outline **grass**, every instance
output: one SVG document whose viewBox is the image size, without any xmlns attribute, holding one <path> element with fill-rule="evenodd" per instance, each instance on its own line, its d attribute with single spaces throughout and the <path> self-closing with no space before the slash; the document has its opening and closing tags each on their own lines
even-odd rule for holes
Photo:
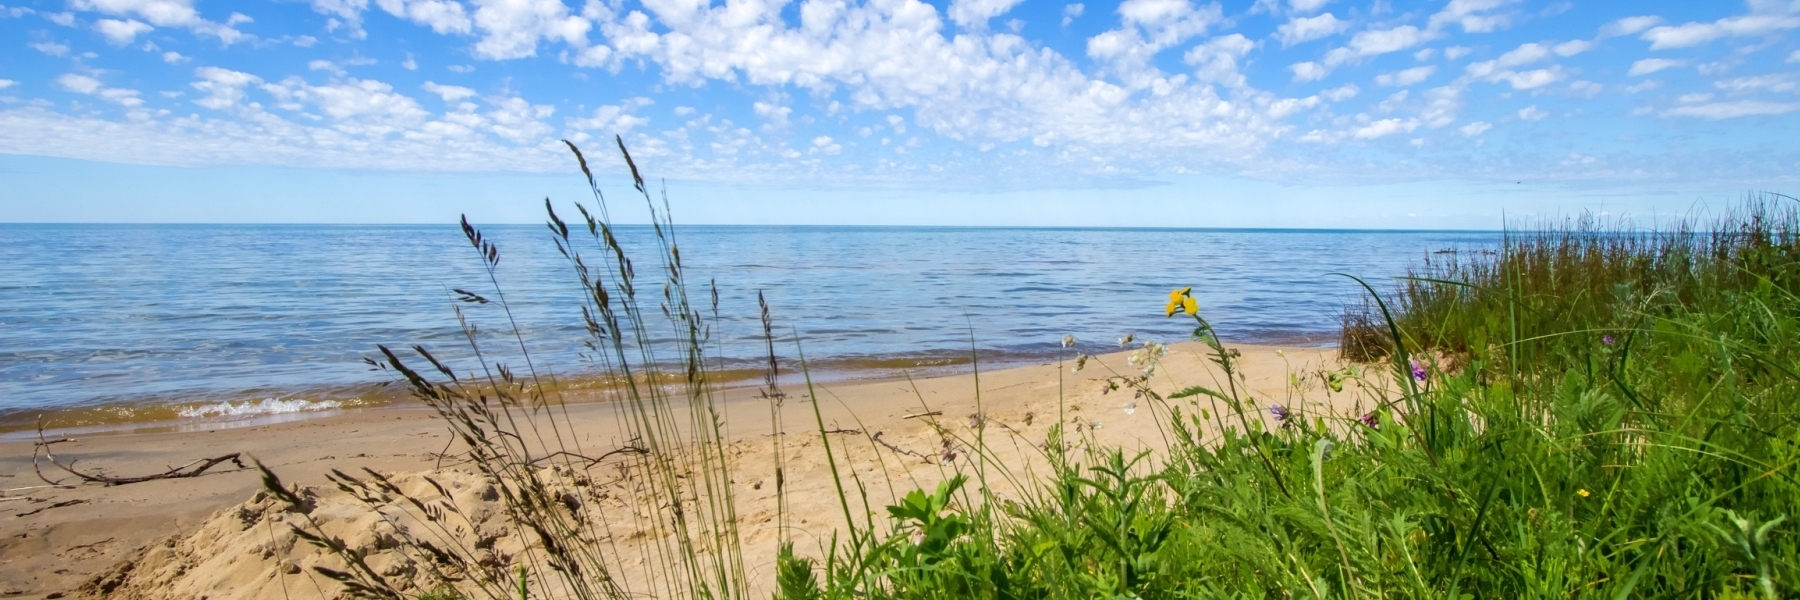
<svg viewBox="0 0 1800 600">
<path fill-rule="evenodd" d="M 1800 425 L 1800 215 L 1771 195 L 1715 221 L 1644 232 L 1583 220 L 1511 234 L 1495 254 L 1426 261 L 1387 295 L 1371 295 L 1345 314 L 1344 353 L 1372 365 L 1329 373 L 1330 386 L 1362 377 L 1374 412 L 1343 415 L 1292 405 L 1265 421 L 1228 348 L 1181 290 L 1171 295 L 1168 314 L 1189 320 L 1222 377 L 1218 383 L 1160 395 L 1151 385 L 1162 346 L 1148 342 L 1132 361 L 1137 370 L 1107 380 L 1144 398 L 1162 422 L 1166 451 L 1128 454 L 1060 424 L 1030 444 L 1049 471 L 1033 476 L 1007 468 L 978 416 L 964 435 L 940 430 L 951 472 L 936 488 L 911 491 L 874 519 L 862 476 L 839 470 L 842 455 L 813 404 L 817 438 L 829 461 L 842 518 L 841 535 L 811 556 L 781 543 L 772 588 L 775 598 L 1190 598 L 1791 597 L 1800 594 L 1800 547 L 1791 518 L 1800 512 Z M 305 537 L 343 559 L 344 570 L 319 570 L 358 595 L 391 598 L 744 598 L 756 588 L 746 574 L 716 387 L 708 375 L 709 307 L 690 296 L 673 228 L 625 154 L 637 192 L 658 216 L 654 266 L 637 267 L 612 235 L 600 188 L 577 150 L 595 198 L 573 230 L 551 210 L 549 230 L 590 299 L 583 312 L 595 361 L 612 374 L 611 399 L 631 424 L 634 442 L 615 451 L 636 484 L 623 516 L 570 496 L 597 452 L 576 443 L 559 399 L 538 393 L 553 376 L 533 368 L 523 338 L 505 361 L 468 338 L 477 366 L 453 370 L 421 347 L 406 356 L 383 347 L 381 361 L 457 432 L 477 469 L 498 485 L 507 523 L 530 544 L 506 558 L 467 543 L 470 518 L 443 494 L 410 494 L 375 472 L 335 475 L 338 486 L 391 518 L 406 559 L 398 568 L 371 568 L 362 553 L 311 528 Z M 505 297 L 496 290 L 460 293 L 470 306 L 504 314 Z M 499 251 L 465 223 L 471 247 L 491 270 Z M 305 500 L 265 470 L 268 489 L 304 512 Z M 780 431 L 773 361 L 765 394 Z M 620 575 L 627 561 L 649 565 L 636 581 Z M 642 544 L 622 543 L 618 531 L 645 532 Z M 765 305 L 765 335 L 772 356 L 774 333 Z M 993 491 L 1002 478 L 1016 492 L 1003 498 Z"/>
</svg>

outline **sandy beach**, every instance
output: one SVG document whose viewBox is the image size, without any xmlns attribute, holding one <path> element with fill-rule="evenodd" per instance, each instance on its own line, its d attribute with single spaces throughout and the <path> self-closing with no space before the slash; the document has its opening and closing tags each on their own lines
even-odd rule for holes
<svg viewBox="0 0 1800 600">
<path fill-rule="evenodd" d="M 337 587 L 311 572 L 318 550 L 294 540 L 269 509 L 257 472 L 224 463 L 199 477 L 107 486 L 90 483 L 51 488 L 34 472 L 32 440 L 0 441 L 0 484 L 8 489 L 0 502 L 0 597 L 275 598 L 332 597 Z M 1136 374 L 1122 352 L 1099 356 L 1078 373 L 1068 364 L 1046 364 L 989 372 L 917 380 L 849 382 L 818 386 L 819 404 L 839 454 L 867 490 L 876 512 L 897 494 L 933 484 L 955 469 L 975 470 L 966 450 L 945 467 L 943 432 L 971 432 L 977 412 L 999 427 L 986 427 L 986 443 L 1011 477 L 989 476 L 990 484 L 1003 496 L 1033 469 L 1036 449 L 1060 411 L 1070 428 L 1092 434 L 1094 441 L 1128 450 L 1164 448 L 1157 420 L 1164 415 L 1128 390 L 1103 392 L 1105 379 L 1110 373 Z M 469 482 L 457 469 L 459 447 L 433 412 L 421 408 L 401 407 L 355 411 L 295 422 L 194 431 L 87 435 L 53 447 L 59 458 L 81 470 L 119 476 L 141 475 L 237 451 L 262 461 L 292 485 L 324 486 L 327 471 L 370 468 L 391 475 L 430 473 L 445 481 Z M 775 545 L 772 425 L 770 405 L 748 388 L 724 394 L 729 446 L 749 577 L 760 586 L 771 579 Z M 783 409 L 788 492 L 797 548 L 814 555 L 843 520 L 804 390 L 791 390 Z M 1316 373 L 1338 366 L 1335 349 L 1230 346 L 1242 352 L 1241 364 L 1260 419 L 1271 403 L 1294 407 L 1304 399 L 1307 414 L 1351 414 L 1364 401 L 1354 386 L 1328 395 Z M 1197 343 L 1173 345 L 1150 385 L 1162 392 L 1221 381 Z M 590 456 L 623 445 L 616 407 L 599 403 L 569 404 L 569 421 Z M 338 515 L 346 532 L 366 527 L 342 493 L 318 486 L 319 508 Z M 602 461 L 589 472 L 602 489 L 617 474 Z M 71 484 L 73 479 L 40 461 L 45 476 Z"/>
</svg>

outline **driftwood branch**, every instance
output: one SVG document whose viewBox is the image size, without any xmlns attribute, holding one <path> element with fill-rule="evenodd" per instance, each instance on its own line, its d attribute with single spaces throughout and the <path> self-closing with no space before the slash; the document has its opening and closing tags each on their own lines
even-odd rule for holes
<svg viewBox="0 0 1800 600">
<path fill-rule="evenodd" d="M 650 453 L 648 449 L 634 444 L 621 447 L 604 453 L 596 457 L 591 457 L 567 451 L 559 451 L 531 460 L 530 465 L 559 456 L 565 456 L 587 462 L 587 467 L 591 467 L 615 455 L 634 454 L 645 454 Z"/>
<path fill-rule="evenodd" d="M 233 453 L 213 458 L 199 459 L 178 467 L 172 467 L 161 473 L 135 477 L 113 477 L 100 474 L 77 471 L 74 467 L 76 461 L 72 460 L 66 465 L 58 460 L 50 449 L 53 444 L 77 441 L 66 437 L 55 440 L 46 440 L 41 422 L 38 428 L 39 441 L 34 444 L 33 464 L 34 470 L 40 479 L 53 486 L 67 486 L 59 480 L 51 481 L 41 470 L 40 456 L 59 469 L 87 483 L 97 483 L 109 486 L 120 485 L 156 480 L 196 477 L 221 463 L 229 461 L 241 469 L 246 467 L 241 458 L 241 453 Z"/>
</svg>

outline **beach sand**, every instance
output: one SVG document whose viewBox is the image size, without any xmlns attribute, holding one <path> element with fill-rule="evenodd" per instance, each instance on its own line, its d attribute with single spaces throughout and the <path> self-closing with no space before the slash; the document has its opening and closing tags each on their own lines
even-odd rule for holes
<svg viewBox="0 0 1800 600">
<path fill-rule="evenodd" d="M 69 488 L 46 487 L 32 468 L 33 441 L 0 441 L 0 513 L 0 597 L 79 597 L 273 599 L 333 597 L 337 586 L 309 571 L 324 558 L 306 544 L 296 544 L 271 499 L 261 498 L 258 472 L 224 463 L 202 476 L 113 486 L 80 483 Z M 841 382 L 817 387 L 826 427 L 867 433 L 831 435 L 842 469 L 859 477 L 876 512 L 909 489 L 933 486 L 951 470 L 941 465 L 942 430 L 972 438 L 977 405 L 991 424 L 983 434 L 996 459 L 1016 478 L 1042 468 L 1035 449 L 1061 411 L 1072 430 L 1078 427 L 1098 442 L 1130 451 L 1163 449 L 1159 413 L 1128 389 L 1102 393 L 1107 374 L 1136 374 L 1123 352 L 1100 356 L 1077 374 L 1068 362 L 978 373 L 949 376 L 920 380 Z M 324 480 L 328 470 L 374 469 L 414 486 L 425 473 L 452 484 L 464 501 L 480 504 L 482 482 L 437 453 L 460 453 L 435 414 L 423 408 L 366 409 L 295 422 L 183 432 L 88 435 L 53 447 L 61 460 L 78 459 L 77 468 L 121 476 L 146 474 L 235 451 L 257 458 L 291 484 L 316 487 L 317 505 L 329 532 L 347 537 L 375 535 L 359 508 Z M 776 541 L 771 406 L 746 388 L 723 394 L 735 492 L 750 580 L 764 586 L 771 580 Z M 804 390 L 790 388 L 783 409 L 788 495 L 796 549 L 813 556 L 844 520 Z M 1339 367 L 1334 349 L 1234 346 L 1261 419 L 1272 402 L 1295 408 L 1304 395 L 1308 414 L 1352 415 L 1367 408 L 1369 396 L 1352 387 L 1328 395 L 1316 373 Z M 1222 381 L 1197 343 L 1173 344 L 1151 384 L 1159 393 Z M 624 444 L 615 406 L 599 403 L 569 404 L 569 420 L 589 456 Z M 618 484 L 614 468 L 603 463 L 591 471 L 596 491 Z M 647 591 L 639 569 L 625 564 L 621 577 L 637 591 Z M 1007 477 L 992 472 L 987 479 L 1001 497 L 1016 492 Z M 895 448 L 939 459 L 933 462 L 878 446 L 866 435 L 876 433 Z M 975 472 L 964 448 L 957 460 L 964 472 Z M 51 479 L 68 479 L 67 474 L 46 470 Z"/>
</svg>

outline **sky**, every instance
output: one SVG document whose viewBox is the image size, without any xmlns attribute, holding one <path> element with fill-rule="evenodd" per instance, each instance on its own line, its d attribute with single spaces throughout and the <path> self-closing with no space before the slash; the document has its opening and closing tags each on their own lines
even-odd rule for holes
<svg viewBox="0 0 1800 600">
<path fill-rule="evenodd" d="M 0 0 L 0 222 L 154 222 L 449 223 L 463 212 L 480 222 L 535 222 L 544 200 L 585 200 L 584 181 L 562 139 L 581 146 L 616 203 L 630 190 L 614 139 L 619 138 L 685 223 L 1493 229 L 1512 219 L 1594 214 L 1653 219 L 1723 208 L 1757 190 L 1799 194 L 1800 68 L 1800 0 L 1695 1 L 1099 0 L 351 0 Z"/>
</svg>

